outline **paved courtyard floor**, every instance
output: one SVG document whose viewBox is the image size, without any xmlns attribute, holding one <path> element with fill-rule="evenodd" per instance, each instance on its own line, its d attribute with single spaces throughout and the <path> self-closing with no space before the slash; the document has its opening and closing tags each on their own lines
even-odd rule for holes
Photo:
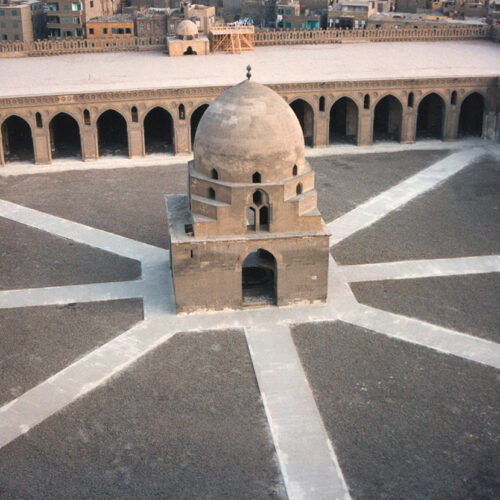
<svg viewBox="0 0 500 500">
<path fill-rule="evenodd" d="M 186 166 L 180 158 L 145 168 L 63 168 L 34 170 L 21 166 L 3 170 L 0 185 L 0 499 L 28 498 L 323 499 L 338 498 L 457 499 L 500 498 L 499 427 L 500 311 L 500 145 L 460 142 L 448 145 L 391 147 L 357 153 L 337 150 L 309 151 L 317 182 L 319 206 L 332 232 L 328 303 L 324 305 L 250 309 L 240 311 L 182 315 L 174 314 L 164 194 L 186 192 Z"/>
</svg>

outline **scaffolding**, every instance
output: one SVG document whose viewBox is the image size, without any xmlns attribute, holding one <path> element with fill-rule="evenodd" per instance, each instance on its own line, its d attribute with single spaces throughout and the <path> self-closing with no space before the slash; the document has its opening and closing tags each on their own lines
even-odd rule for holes
<svg viewBox="0 0 500 500">
<path fill-rule="evenodd" d="M 248 25 L 235 25 L 225 24 L 210 27 L 209 37 L 212 52 L 226 52 L 236 54 L 238 54 L 244 51 L 250 51 L 254 49 L 254 35 L 255 31 L 254 26 Z"/>
</svg>

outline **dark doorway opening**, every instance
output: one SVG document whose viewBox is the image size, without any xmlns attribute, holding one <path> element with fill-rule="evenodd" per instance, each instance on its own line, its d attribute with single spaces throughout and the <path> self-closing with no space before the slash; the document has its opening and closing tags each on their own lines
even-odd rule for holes
<svg viewBox="0 0 500 500">
<path fill-rule="evenodd" d="M 23 119 L 17 116 L 12 116 L 7 118 L 2 125 L 2 138 L 4 153 L 4 162 L 27 161 L 34 162 L 34 150 L 31 129 L 28 123 Z"/>
<path fill-rule="evenodd" d="M 129 156 L 128 145 L 127 123 L 123 116 L 119 113 L 113 110 L 108 110 L 100 115 L 97 121 L 99 152 L 99 156 Z"/>
<path fill-rule="evenodd" d="M 290 105 L 297 117 L 301 126 L 303 132 L 305 145 L 313 147 L 314 119 L 314 115 L 313 110 L 310 104 L 305 101 L 301 99 L 296 99 L 298 100 L 293 101 Z"/>
<path fill-rule="evenodd" d="M 257 251 L 250 253 L 244 261 L 242 267 L 242 291 L 243 305 L 275 305 L 277 302 L 277 269 L 276 260 L 271 253 L 262 249 L 257 250 Z"/>
<path fill-rule="evenodd" d="M 144 127 L 145 149 L 146 154 L 157 153 L 169 153 L 173 152 L 173 119 L 169 112 L 160 107 L 156 107 L 148 112 L 144 119 Z"/>
<path fill-rule="evenodd" d="M 483 125 L 484 99 L 479 93 L 476 92 L 469 95 L 462 103 L 460 111 L 458 134 L 459 137 L 463 137 L 472 136 L 481 137 Z"/>
<path fill-rule="evenodd" d="M 335 143 L 346 143 L 357 144 L 358 113 L 358 109 L 354 101 L 347 97 L 343 97 L 334 103 L 330 111 L 329 138 L 330 144 Z"/>
<path fill-rule="evenodd" d="M 60 113 L 53 117 L 49 125 L 51 142 L 52 158 L 77 157 L 81 157 L 81 144 L 79 127 L 77 121 L 71 116 L 65 113 Z"/>
<path fill-rule="evenodd" d="M 190 45 L 184 53 L 184 55 L 197 55 L 197 52 L 193 50 L 191 46 Z"/>
<path fill-rule="evenodd" d="M 194 146 L 194 143 L 197 129 L 200 121 L 203 115 L 208 107 L 208 103 L 200 106 L 192 113 L 190 122 L 191 128 L 191 145 Z"/>
<path fill-rule="evenodd" d="M 433 92 L 420 101 L 418 108 L 417 120 L 416 139 L 423 139 L 428 138 L 443 139 L 443 130 L 445 106 L 442 98 Z"/>
<path fill-rule="evenodd" d="M 388 95 L 379 101 L 376 106 L 374 113 L 373 136 L 373 141 L 395 141 L 400 142 L 401 138 L 402 112 L 402 106 L 398 99 L 391 95 Z"/>
</svg>

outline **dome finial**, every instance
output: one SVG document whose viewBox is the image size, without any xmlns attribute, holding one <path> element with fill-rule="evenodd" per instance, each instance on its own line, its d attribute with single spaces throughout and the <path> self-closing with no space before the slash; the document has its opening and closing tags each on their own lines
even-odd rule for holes
<svg viewBox="0 0 500 500">
<path fill-rule="evenodd" d="M 251 69 L 252 69 L 250 65 L 249 66 L 248 64 L 246 68 L 247 72 L 246 76 L 249 81 L 251 77 Z"/>
</svg>

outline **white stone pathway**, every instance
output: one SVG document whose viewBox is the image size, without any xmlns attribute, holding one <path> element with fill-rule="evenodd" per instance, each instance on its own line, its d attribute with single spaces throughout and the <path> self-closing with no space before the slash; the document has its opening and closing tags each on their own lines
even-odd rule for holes
<svg viewBox="0 0 500 500">
<path fill-rule="evenodd" d="M 351 265 L 339 266 L 348 283 L 359 282 L 408 279 L 476 274 L 495 272 L 500 272 L 500 255 L 488 255 L 482 256 L 444 259 L 416 260 L 357 265 Z"/>
<path fill-rule="evenodd" d="M 0 447 L 4 446 L 78 398 L 104 383 L 110 378 L 179 332 L 229 328 L 244 328 L 289 499 L 349 498 L 349 494 L 290 333 L 290 325 L 309 322 L 342 320 L 369 330 L 491 366 L 500 368 L 500 345 L 477 337 L 359 304 L 350 290 L 348 282 L 391 279 L 408 279 L 420 277 L 457 275 L 499 271 L 499 256 L 492 256 L 340 266 L 330 259 L 328 304 L 303 306 L 183 315 L 175 315 L 168 251 L 0 200 L 0 216 L 56 235 L 140 261 L 142 268 L 141 279 L 133 281 L 6 291 L 0 292 L 0 308 L 21 307 L 83 301 L 110 300 L 141 296 L 144 304 L 144 320 L 114 339 L 83 357 L 19 397 L 0 408 Z M 457 152 L 418 173 L 329 224 L 333 245 L 369 225 L 450 177 L 487 152 L 498 154 L 498 146 L 482 147 Z"/>
</svg>

